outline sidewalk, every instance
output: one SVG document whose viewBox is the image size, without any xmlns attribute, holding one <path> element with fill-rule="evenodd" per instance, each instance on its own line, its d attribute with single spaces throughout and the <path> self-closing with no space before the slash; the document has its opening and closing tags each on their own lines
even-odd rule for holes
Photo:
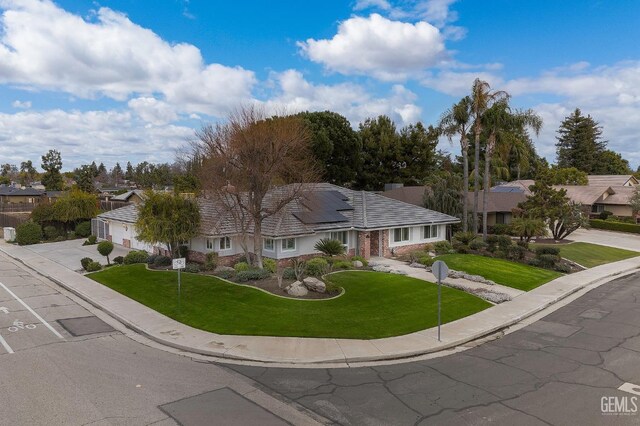
<svg viewBox="0 0 640 426">
<path fill-rule="evenodd" d="M 155 311 L 32 251 L 19 246 L 7 244 L 1 241 L 0 250 L 81 297 L 131 328 L 156 341 L 169 346 L 191 352 L 217 357 L 221 359 L 270 363 L 287 363 L 301 365 L 348 366 L 353 363 L 389 360 L 421 355 L 455 347 L 515 324 L 590 284 L 605 282 L 618 275 L 640 269 L 640 257 L 601 266 L 562 277 L 504 303 L 492 307 L 471 316 L 442 325 L 442 342 L 437 341 L 437 329 L 433 328 L 397 337 L 369 340 L 318 338 L 297 338 L 220 335 L 192 328 L 160 314 Z"/>
</svg>

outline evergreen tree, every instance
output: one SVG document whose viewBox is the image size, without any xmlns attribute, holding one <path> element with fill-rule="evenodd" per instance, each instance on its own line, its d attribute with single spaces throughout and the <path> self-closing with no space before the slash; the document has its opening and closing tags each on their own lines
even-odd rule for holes
<svg viewBox="0 0 640 426">
<path fill-rule="evenodd" d="M 94 177 L 92 168 L 88 165 L 83 165 L 79 168 L 74 170 L 75 175 L 74 176 L 78 189 L 84 192 L 91 193 L 95 192 L 94 182 L 93 184 Z"/>
<path fill-rule="evenodd" d="M 602 128 L 589 114 L 585 117 L 577 107 L 574 112 L 563 120 L 558 131 L 556 147 L 557 157 L 557 166 L 561 168 L 569 168 L 574 167 L 589 174 L 594 174 L 598 171 L 599 163 L 606 148 L 607 141 L 602 140 Z"/>
<path fill-rule="evenodd" d="M 599 160 L 592 174 L 603 175 L 620 175 L 631 174 L 631 170 L 628 161 L 619 154 L 611 150 L 606 150 L 599 156 Z"/>
<path fill-rule="evenodd" d="M 128 161 L 126 166 L 126 170 L 125 175 L 124 174 L 126 180 L 133 180 L 135 173 L 132 164 Z"/>
<path fill-rule="evenodd" d="M 116 163 L 116 164 L 111 171 L 111 176 L 115 186 L 117 186 L 120 181 L 124 178 L 122 169 L 119 163 Z"/>
<path fill-rule="evenodd" d="M 59 151 L 53 150 L 49 150 L 46 154 L 41 157 L 42 161 L 41 166 L 45 172 L 42 177 L 42 183 L 48 191 L 63 190 L 63 180 L 60 172 L 62 165 L 61 155 Z"/>
</svg>

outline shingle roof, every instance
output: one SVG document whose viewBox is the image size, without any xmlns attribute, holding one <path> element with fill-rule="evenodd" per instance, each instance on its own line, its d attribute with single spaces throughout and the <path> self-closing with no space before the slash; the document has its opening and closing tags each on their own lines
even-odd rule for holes
<svg viewBox="0 0 640 426">
<path fill-rule="evenodd" d="M 509 212 L 518 207 L 518 203 L 526 201 L 527 197 L 524 192 L 489 192 L 487 208 L 487 213 L 500 212 Z M 474 192 L 469 192 L 467 199 L 467 205 L 472 209 L 474 197 Z M 484 192 L 479 192 L 479 207 L 481 213 L 483 210 Z"/>
<path fill-rule="evenodd" d="M 601 198 L 597 200 L 597 204 L 620 205 L 629 205 L 630 199 L 634 193 L 637 187 L 629 186 L 616 186 L 611 188 L 614 192 L 613 194 L 609 194 L 606 198 Z"/>
<path fill-rule="evenodd" d="M 144 199 L 144 191 L 135 189 L 137 190 L 134 190 L 128 191 L 122 194 L 112 197 L 111 200 L 116 201 L 128 201 L 129 198 L 134 194 L 139 196 L 139 197 Z"/>
<path fill-rule="evenodd" d="M 344 195 L 353 209 L 339 212 L 348 220 L 344 222 L 330 223 L 306 224 L 297 219 L 292 213 L 305 211 L 303 204 L 297 200 L 290 203 L 277 214 L 267 217 L 262 224 L 262 232 L 264 236 L 277 237 L 311 234 L 321 231 L 336 229 L 355 229 L 362 230 L 437 223 L 455 223 L 459 221 L 457 218 L 441 213 L 365 191 L 356 191 L 325 183 L 310 184 L 310 191 L 338 191 Z M 201 234 L 212 236 L 237 234 L 236 220 L 222 202 L 199 197 L 198 202 L 201 213 Z M 132 223 L 136 221 L 137 211 L 134 205 L 121 208 L 101 214 L 100 218 Z M 253 230 L 252 223 L 247 223 L 247 230 L 250 234 Z M 267 196 L 264 201 L 268 204 L 271 198 Z"/>
<path fill-rule="evenodd" d="M 573 202 L 587 205 L 591 205 L 597 202 L 598 199 L 602 198 L 603 194 L 607 192 L 612 195 L 613 191 L 611 188 L 604 186 L 585 186 L 563 185 L 553 185 L 554 189 L 566 189 L 566 196 Z"/>
<path fill-rule="evenodd" d="M 44 191 L 32 188 L 18 188 L 10 186 L 0 186 L 0 195 L 5 196 L 40 196 L 44 194 Z"/>
<path fill-rule="evenodd" d="M 631 179 L 633 184 L 637 184 L 637 182 L 633 175 L 588 175 L 589 186 L 625 186 Z"/>
</svg>

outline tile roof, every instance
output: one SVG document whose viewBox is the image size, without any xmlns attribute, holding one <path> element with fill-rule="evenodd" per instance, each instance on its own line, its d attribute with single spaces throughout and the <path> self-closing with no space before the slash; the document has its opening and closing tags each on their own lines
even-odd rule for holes
<svg viewBox="0 0 640 426">
<path fill-rule="evenodd" d="M 98 215 L 98 218 L 123 222 L 126 223 L 135 223 L 137 219 L 137 210 L 135 205 L 129 205 L 124 207 L 123 207 L 106 212 Z"/>
</svg>

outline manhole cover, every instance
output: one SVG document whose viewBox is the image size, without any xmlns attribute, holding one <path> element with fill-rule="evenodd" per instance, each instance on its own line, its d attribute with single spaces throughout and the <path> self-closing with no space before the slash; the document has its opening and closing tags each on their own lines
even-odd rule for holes
<svg viewBox="0 0 640 426">
<path fill-rule="evenodd" d="M 80 336 L 101 333 L 116 331 L 115 329 L 94 315 L 89 317 L 72 318 L 64 319 L 59 319 L 58 323 L 73 336 Z"/>
<path fill-rule="evenodd" d="M 223 388 L 170 403 L 158 407 L 180 424 L 185 426 L 236 425 L 247 425 L 276 426 L 289 425 L 285 421 L 234 391 L 228 388 Z"/>
</svg>

